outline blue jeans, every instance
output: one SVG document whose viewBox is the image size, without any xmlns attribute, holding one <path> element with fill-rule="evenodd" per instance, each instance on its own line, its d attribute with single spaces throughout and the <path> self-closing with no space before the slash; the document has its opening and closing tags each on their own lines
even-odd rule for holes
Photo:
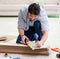
<svg viewBox="0 0 60 59">
<path fill-rule="evenodd" d="M 40 41 L 42 37 L 43 33 L 42 35 L 41 26 L 41 24 L 39 20 L 37 20 L 34 22 L 34 26 L 30 26 L 28 30 L 23 32 L 25 33 L 24 34 L 28 37 L 30 41 L 34 41 L 35 39 L 35 41 L 39 40 Z M 18 35 L 16 43 L 20 43 L 21 39 L 21 37 L 22 36 Z"/>
</svg>

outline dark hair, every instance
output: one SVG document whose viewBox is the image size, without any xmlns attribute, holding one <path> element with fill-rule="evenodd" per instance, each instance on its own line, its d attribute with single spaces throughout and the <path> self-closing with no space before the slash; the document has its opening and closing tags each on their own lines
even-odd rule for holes
<svg viewBox="0 0 60 59">
<path fill-rule="evenodd" d="M 39 4 L 33 3 L 30 5 L 29 4 L 28 11 L 28 12 L 32 14 L 37 15 L 40 13 L 40 8 Z"/>
</svg>

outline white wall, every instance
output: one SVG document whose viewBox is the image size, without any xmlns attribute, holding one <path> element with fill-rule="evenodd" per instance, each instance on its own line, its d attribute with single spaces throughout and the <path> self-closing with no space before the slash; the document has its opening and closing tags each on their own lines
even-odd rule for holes
<svg viewBox="0 0 60 59">
<path fill-rule="evenodd" d="M 47 0 L 44 2 L 44 6 L 47 11 L 48 14 L 59 14 L 59 4 L 60 0 Z"/>
<path fill-rule="evenodd" d="M 0 15 L 18 15 L 18 13 L 19 9 L 23 6 L 28 5 L 34 2 L 38 2 L 38 0 L 0 0 Z"/>
<path fill-rule="evenodd" d="M 46 0 L 43 2 L 43 0 L 0 0 L 0 15 L 18 15 L 18 13 L 21 7 L 24 6 L 28 5 L 34 2 L 36 2 L 42 4 L 42 1 L 44 6 L 44 7 L 46 10 L 48 14 L 58 14 L 59 12 L 58 11 L 59 7 L 58 9 L 59 0 Z"/>
</svg>

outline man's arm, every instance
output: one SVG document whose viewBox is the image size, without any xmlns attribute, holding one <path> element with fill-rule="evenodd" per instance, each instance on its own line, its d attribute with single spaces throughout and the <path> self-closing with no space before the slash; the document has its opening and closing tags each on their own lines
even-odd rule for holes
<svg viewBox="0 0 60 59">
<path fill-rule="evenodd" d="M 48 34 L 48 32 L 47 31 L 43 31 L 43 35 L 41 39 L 42 44 L 45 44 L 43 43 L 47 40 Z"/>
<path fill-rule="evenodd" d="M 40 12 L 40 17 L 41 21 L 40 19 L 42 31 L 43 35 L 40 41 L 37 42 L 37 46 L 42 46 L 47 39 L 49 30 L 49 23 L 46 11 L 42 8 Z"/>
<path fill-rule="evenodd" d="M 21 8 L 18 16 L 18 30 L 20 37 L 21 35 L 22 43 L 26 44 L 25 43 L 25 39 L 27 39 L 27 36 L 24 35 L 25 25 L 24 19 L 23 15 L 24 13 L 22 9 Z"/>
<path fill-rule="evenodd" d="M 47 39 L 48 35 L 48 33 L 49 32 L 45 31 L 44 30 L 43 35 L 40 41 L 37 41 L 36 44 L 39 48 L 40 47 L 44 44 Z"/>
<path fill-rule="evenodd" d="M 24 31 L 21 27 L 20 29 L 18 29 L 19 34 L 22 36 L 24 35 Z"/>
<path fill-rule="evenodd" d="M 27 36 L 25 35 L 24 34 L 24 29 L 21 28 L 19 29 L 18 30 L 22 40 L 23 45 L 24 44 L 26 44 L 29 40 Z M 27 41 L 27 42 L 25 41 L 26 39 Z"/>
</svg>

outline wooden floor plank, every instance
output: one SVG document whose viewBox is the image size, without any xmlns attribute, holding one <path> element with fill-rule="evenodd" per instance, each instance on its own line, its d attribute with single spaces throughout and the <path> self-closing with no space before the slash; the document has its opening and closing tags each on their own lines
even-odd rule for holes
<svg viewBox="0 0 60 59">
<path fill-rule="evenodd" d="M 12 53 L 16 54 L 14 53 L 19 54 L 28 54 L 29 56 L 29 54 L 33 55 L 31 54 L 36 55 L 43 55 L 48 56 L 49 54 L 49 49 L 47 48 L 42 48 L 34 50 L 31 49 L 27 46 L 12 46 L 4 45 L 0 45 L 0 52 L 3 53 Z"/>
</svg>

